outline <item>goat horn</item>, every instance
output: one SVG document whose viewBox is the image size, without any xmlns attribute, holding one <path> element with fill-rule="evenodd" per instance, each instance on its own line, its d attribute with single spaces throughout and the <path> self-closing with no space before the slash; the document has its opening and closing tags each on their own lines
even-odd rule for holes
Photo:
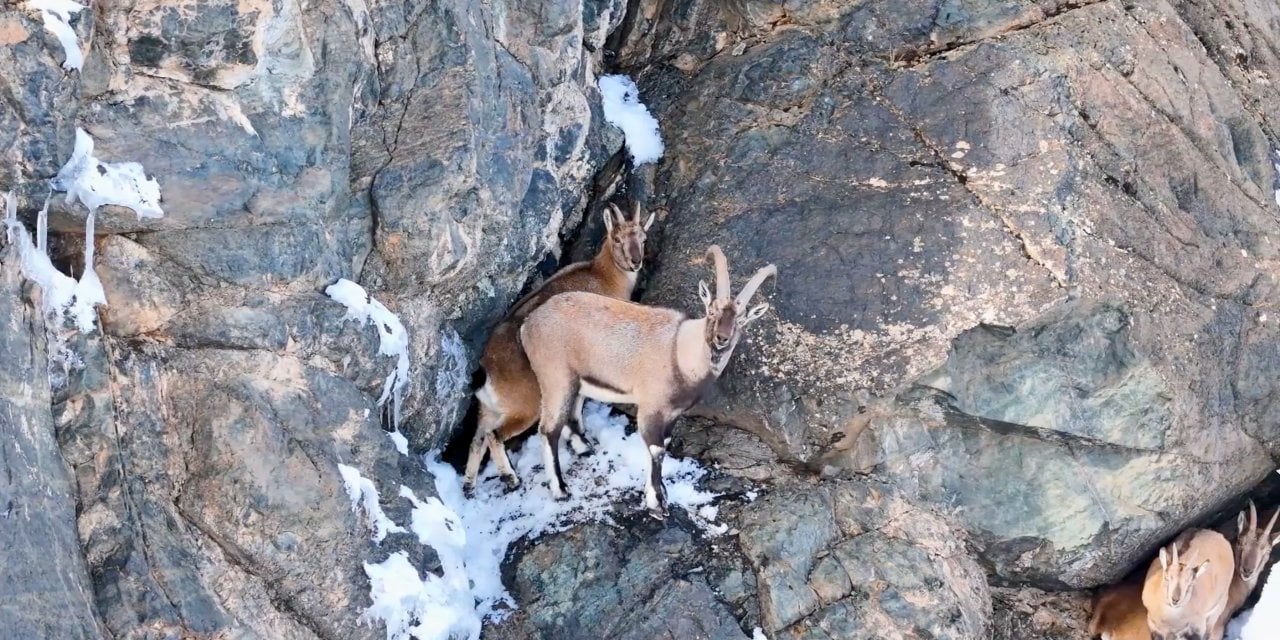
<svg viewBox="0 0 1280 640">
<path fill-rule="evenodd" d="M 634 222 L 640 222 L 642 214 L 641 205 L 639 200 L 633 200 L 633 214 L 632 218 Z"/>
<path fill-rule="evenodd" d="M 1256 530 L 1258 521 L 1256 507 L 1253 501 L 1249 499 L 1249 528 L 1252 530 Z"/>
<path fill-rule="evenodd" d="M 776 265 L 770 264 L 757 271 L 749 281 L 744 286 L 736 298 L 735 303 L 739 308 L 743 308 L 750 303 L 751 299 L 754 295 L 761 284 L 770 276 L 776 276 L 777 270 Z"/>
<path fill-rule="evenodd" d="M 1269 537 L 1275 524 L 1277 520 L 1277 516 L 1280 516 L 1280 508 L 1278 508 L 1273 514 L 1264 531 L 1261 537 L 1265 539 Z"/>
<path fill-rule="evenodd" d="M 721 249 L 718 245 L 711 245 L 706 252 L 713 258 L 716 277 L 716 300 L 725 300 L 729 299 L 731 294 L 730 287 L 730 278 L 726 259 Z"/>
</svg>

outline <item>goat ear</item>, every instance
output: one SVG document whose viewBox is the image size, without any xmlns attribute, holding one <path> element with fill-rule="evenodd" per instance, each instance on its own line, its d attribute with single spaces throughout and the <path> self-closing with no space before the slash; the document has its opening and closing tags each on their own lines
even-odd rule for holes
<svg viewBox="0 0 1280 640">
<path fill-rule="evenodd" d="M 643 229 L 646 231 L 650 228 L 656 217 L 656 213 L 651 213 L 643 225 Z"/>
<path fill-rule="evenodd" d="M 1198 565 L 1193 569 L 1192 574 L 1191 580 L 1193 581 L 1197 579 L 1203 571 L 1204 571 L 1209 567 L 1210 563 L 1210 559 L 1206 559 Z"/>
<path fill-rule="evenodd" d="M 708 286 L 705 281 L 699 280 L 699 297 L 707 308 L 710 308 L 711 302 L 711 295 Z"/>
<path fill-rule="evenodd" d="M 614 229 L 614 208 L 611 204 L 606 206 L 603 212 L 603 219 L 606 229 L 607 235 L 611 236 Z"/>
<path fill-rule="evenodd" d="M 769 303 L 763 303 L 750 309 L 747 313 L 743 315 L 739 322 L 742 327 L 754 321 L 759 318 L 769 310 Z"/>
</svg>

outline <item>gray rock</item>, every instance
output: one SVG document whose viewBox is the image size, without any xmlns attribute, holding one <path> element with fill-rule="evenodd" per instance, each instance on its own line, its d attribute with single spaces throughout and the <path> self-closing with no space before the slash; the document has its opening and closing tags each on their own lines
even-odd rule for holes
<svg viewBox="0 0 1280 640">
<path fill-rule="evenodd" d="M 396 361 L 381 355 L 375 330 L 344 319 L 346 310 L 321 292 L 340 276 L 359 281 L 402 319 L 411 336 L 411 377 L 400 427 L 419 449 L 444 444 L 463 415 L 479 341 L 526 282 L 529 266 L 559 249 L 562 227 L 575 225 L 589 195 L 589 179 L 621 146 L 621 136 L 601 125 L 593 53 L 622 18 L 624 4 L 561 2 L 545 7 L 459 3 L 418 7 L 331 0 L 308 4 L 219 0 L 183 5 L 137 1 L 94 6 L 71 21 L 87 55 L 82 72 L 63 73 L 59 46 L 32 9 L 0 9 L 0 69 L 8 108 L 0 114 L 0 190 L 17 189 L 22 217 L 30 223 L 48 191 L 47 181 L 69 157 L 76 126 L 91 133 L 99 159 L 138 162 L 161 183 L 164 218 L 139 220 L 128 208 L 106 207 L 97 213 L 97 268 L 109 302 L 101 311 L 101 332 L 67 336 L 66 367 L 21 369 L 43 391 L 44 415 L 56 415 L 58 443 L 75 479 L 46 509 L 60 567 L 82 566 L 85 607 L 49 589 L 48 606 L 87 612 L 58 623 L 83 627 L 53 636 L 94 635 L 95 616 L 111 637 L 366 638 L 385 633 L 358 620 L 369 603 L 363 565 L 402 549 L 422 571 L 435 569 L 435 556 L 406 533 L 372 546 L 362 515 L 353 513 L 336 465 L 351 464 L 376 483 L 390 517 L 405 524 L 409 506 L 396 492 L 404 484 L 425 499 L 433 490 L 417 460 L 396 454 L 384 430 L 390 407 L 375 404 Z M 81 274 L 85 208 L 57 194 L 49 204 L 54 257 L 62 271 Z M 15 504 L 36 504 L 60 478 L 52 468 L 34 484 L 15 487 Z M 0 625 L 18 632 L 46 622 L 34 607 L 22 615 L 0 616 Z M 64 570 L 44 572 L 67 592 L 75 585 Z M 14 340 L 44 340 L 38 329 L 23 330 Z M 44 589 L 33 578 L 17 588 Z"/>
<path fill-rule="evenodd" d="M 762 263 L 777 263 L 780 277 L 762 291 L 776 310 L 751 329 L 715 393 L 695 412 L 748 432 L 781 463 L 824 473 L 868 472 L 958 519 L 998 581 L 1053 589 L 1091 587 L 1121 576 L 1166 538 L 1257 483 L 1274 465 L 1277 443 L 1274 398 L 1276 326 L 1265 311 L 1276 296 L 1270 266 L 1278 249 L 1264 239 L 1279 233 L 1266 115 L 1254 106 L 1265 89 L 1239 91 L 1222 49 L 1224 25 L 1194 3 L 1091 3 L 864 3 L 854 8 L 803 2 L 789 28 L 778 28 L 780 8 L 747 1 L 700 13 L 685 7 L 634 25 L 620 50 L 639 57 L 685 16 L 698 15 L 709 30 L 691 39 L 730 34 L 737 44 L 701 64 L 648 68 L 643 85 L 668 133 L 668 155 L 653 181 L 670 213 L 644 301 L 697 312 L 696 281 L 710 276 L 700 257 L 711 242 L 722 245 L 739 282 Z M 1233 4 L 1226 10 L 1250 26 L 1230 40 L 1250 38 L 1274 11 Z M 918 386 L 934 387 L 954 396 L 919 406 Z M 1268 52 L 1249 61 L 1279 74 Z M 733 454 L 710 453 L 734 465 Z"/>
<path fill-rule="evenodd" d="M 983 571 L 967 553 L 959 530 L 942 518 L 913 505 L 882 487 L 866 484 L 839 484 L 832 486 L 779 488 L 744 508 L 738 541 L 756 573 L 764 629 L 779 638 L 989 638 L 991 604 Z"/>
<path fill-rule="evenodd" d="M 640 525 L 619 530 L 603 525 L 583 525 L 542 540 L 515 563 L 515 596 L 526 608 L 532 638 L 583 639 L 702 638 L 710 640 L 740 640 L 746 637 L 733 616 L 702 576 L 702 544 L 696 543 L 690 532 L 678 527 L 663 528 L 640 520 Z"/>
<path fill-rule="evenodd" d="M 76 505 L 73 480 L 56 438 L 47 379 L 48 366 L 43 318 L 28 294 L 39 290 L 25 286 L 14 247 L 0 247 L 0 358 L 6 365 L 0 368 L 0 470 L 0 548 L 4 548 L 6 561 L 0 564 L 0 596 L 9 604 L 0 618 L 0 636 L 16 638 L 50 638 L 87 639 L 102 637 L 92 584 L 76 532 Z"/>
</svg>

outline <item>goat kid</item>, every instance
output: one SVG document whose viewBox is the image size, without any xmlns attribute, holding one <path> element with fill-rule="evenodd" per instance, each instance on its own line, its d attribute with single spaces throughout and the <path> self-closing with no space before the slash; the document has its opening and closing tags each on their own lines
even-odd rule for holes
<svg viewBox="0 0 1280 640">
<path fill-rule="evenodd" d="M 668 514 L 661 472 L 667 433 L 673 421 L 698 401 L 708 387 L 721 375 L 746 327 L 769 309 L 768 303 L 747 309 L 753 295 L 766 278 L 776 275 L 776 267 L 770 264 L 756 272 L 735 298 L 731 298 L 728 266 L 720 247 L 712 245 L 707 251 L 714 261 L 717 294 L 713 298 L 705 282 L 699 282 L 699 293 L 705 308 L 705 317 L 694 320 L 675 310 L 644 306 L 587 293 L 566 293 L 553 298 L 527 316 L 519 336 L 539 385 L 542 401 L 540 427 L 550 491 L 559 500 L 567 496 L 558 456 L 559 437 L 579 395 L 604 402 L 636 405 L 638 429 L 649 452 L 649 471 L 645 488 L 645 505 L 653 516 L 662 520 Z"/>
<path fill-rule="evenodd" d="M 635 286 L 637 274 L 643 263 L 646 233 L 656 217 L 652 213 L 642 223 L 639 203 L 635 206 L 631 219 L 626 219 L 619 208 L 610 203 L 604 212 L 606 237 L 594 260 L 571 264 L 558 272 L 515 304 L 511 312 L 493 331 L 480 360 L 487 379 L 477 394 L 480 405 L 478 427 L 470 448 L 464 479 L 464 493 L 473 494 L 475 481 L 487 449 L 509 491 L 521 484 L 506 454 L 505 442 L 527 430 L 538 419 L 541 402 L 538 384 L 525 353 L 518 342 L 519 327 L 527 315 L 557 294 L 573 291 L 585 291 L 619 299 L 629 299 Z M 580 431 L 582 399 L 578 398 L 575 407 L 576 427 L 571 427 L 570 444 L 579 455 L 586 455 L 592 450 Z"/>
<path fill-rule="evenodd" d="M 1280 543 L 1280 535 L 1270 538 L 1280 510 L 1274 511 L 1264 530 L 1258 528 L 1258 516 L 1255 504 L 1250 499 L 1247 519 L 1244 510 L 1238 515 L 1237 524 L 1239 534 L 1234 546 L 1236 567 L 1231 580 L 1226 608 L 1218 619 L 1213 631 L 1214 637 L 1222 637 L 1229 621 L 1240 609 L 1256 587 L 1260 575 L 1270 559 L 1274 547 Z"/>
<path fill-rule="evenodd" d="M 1142 601 L 1147 610 L 1147 619 L 1153 640 L 1222 640 L 1222 634 L 1214 627 L 1227 605 L 1228 593 L 1235 567 L 1232 547 L 1221 533 L 1209 530 L 1188 530 L 1172 543 L 1159 551 L 1159 558 L 1149 566 L 1142 594 Z"/>
</svg>

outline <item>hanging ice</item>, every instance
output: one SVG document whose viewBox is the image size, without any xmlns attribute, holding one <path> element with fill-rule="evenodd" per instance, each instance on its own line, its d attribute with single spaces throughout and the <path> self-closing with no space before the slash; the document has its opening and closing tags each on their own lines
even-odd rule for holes
<svg viewBox="0 0 1280 640">
<path fill-rule="evenodd" d="M 397 359 L 396 369 L 388 377 L 378 404 L 383 405 L 390 399 L 392 403 L 392 425 L 398 427 L 400 420 L 400 409 L 404 390 L 408 382 L 409 370 L 409 344 L 407 331 L 397 316 L 372 297 L 359 285 L 347 279 L 340 279 L 325 289 L 325 294 L 347 308 L 346 318 L 365 324 L 372 322 L 378 331 L 380 338 L 380 353 Z"/>
<path fill-rule="evenodd" d="M 29 8 L 40 10 L 44 27 L 58 39 L 63 49 L 65 59 L 61 67 L 68 70 L 80 70 L 83 63 L 83 55 L 75 32 L 70 25 L 72 16 L 84 10 L 85 6 L 71 0 L 28 0 L 27 4 Z"/>
</svg>

